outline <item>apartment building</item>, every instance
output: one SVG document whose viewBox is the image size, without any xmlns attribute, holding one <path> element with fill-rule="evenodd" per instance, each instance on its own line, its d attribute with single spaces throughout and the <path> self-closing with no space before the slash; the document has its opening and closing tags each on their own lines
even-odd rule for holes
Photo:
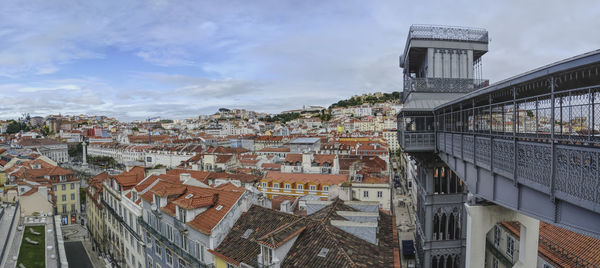
<svg viewBox="0 0 600 268">
<path fill-rule="evenodd" d="M 25 149 L 30 149 L 36 151 L 58 163 L 64 163 L 69 161 L 68 150 L 67 144 L 56 140 L 45 138 L 23 138 L 18 141 L 18 147 Z"/>
<path fill-rule="evenodd" d="M 109 255 L 112 261 L 119 267 L 143 267 L 144 259 L 144 255 L 142 251 L 144 243 L 143 234 L 135 221 L 141 213 L 139 208 L 134 208 L 138 205 L 132 205 L 128 196 L 131 192 L 132 188 L 144 179 L 145 171 L 143 167 L 135 167 L 116 176 L 111 176 L 103 182 L 103 196 L 102 205 L 106 212 L 104 213 L 105 227 L 105 235 L 103 248 L 105 253 Z"/>
<path fill-rule="evenodd" d="M 266 175 L 260 182 L 258 189 L 266 195 L 270 199 L 274 196 L 280 195 L 293 196 L 315 195 L 323 198 L 327 198 L 331 187 L 338 187 L 343 183 L 348 181 L 348 175 L 320 174 L 296 173 L 290 173 L 273 171 L 269 171 Z"/>
<path fill-rule="evenodd" d="M 103 182 L 108 180 L 108 172 L 102 172 L 88 180 L 88 186 L 86 189 L 86 214 L 87 222 L 85 223 L 90 234 L 90 237 L 92 241 L 92 246 L 93 250 L 102 251 L 105 244 L 105 227 L 104 210 L 102 202 L 103 196 Z"/>
<path fill-rule="evenodd" d="M 321 154 L 309 153 L 295 154 L 289 153 L 285 158 L 281 167 L 281 172 L 296 173 L 327 174 L 339 174 L 339 164 L 338 155 L 334 154 Z"/>
<path fill-rule="evenodd" d="M 235 222 L 250 206 L 255 200 L 253 194 L 242 188 L 229 183 L 220 185 L 216 187 L 195 186 L 185 182 L 167 181 L 161 181 L 151 187 L 146 193 L 141 195 L 142 199 L 143 215 L 139 222 L 145 233 L 146 241 L 145 256 L 147 267 L 205 267 L 215 263 L 214 257 L 207 251 L 217 247 L 225 237 Z"/>
</svg>

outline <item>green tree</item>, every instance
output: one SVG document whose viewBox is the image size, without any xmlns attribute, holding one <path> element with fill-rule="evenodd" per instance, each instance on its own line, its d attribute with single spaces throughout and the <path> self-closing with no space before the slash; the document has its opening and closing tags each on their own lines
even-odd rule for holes
<svg viewBox="0 0 600 268">
<path fill-rule="evenodd" d="M 44 125 L 41 129 L 41 133 L 45 136 L 49 135 L 50 133 L 49 127 L 46 125 Z"/>
<path fill-rule="evenodd" d="M 17 133 L 21 131 L 28 131 L 29 129 L 29 127 L 23 122 L 19 122 L 12 120 L 7 127 L 6 133 L 11 134 Z"/>
<path fill-rule="evenodd" d="M 68 151 L 69 157 L 73 157 L 82 158 L 82 151 L 83 147 L 82 143 L 77 143 L 79 144 L 69 146 Z"/>
</svg>

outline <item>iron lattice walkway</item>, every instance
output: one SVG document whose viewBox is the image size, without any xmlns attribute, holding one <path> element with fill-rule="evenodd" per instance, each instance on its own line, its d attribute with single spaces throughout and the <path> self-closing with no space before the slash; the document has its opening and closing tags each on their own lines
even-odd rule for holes
<svg viewBox="0 0 600 268">
<path fill-rule="evenodd" d="M 598 50 L 546 66 L 473 92 L 434 108 L 435 133 L 403 133 L 403 148 L 410 151 L 411 147 L 421 150 L 437 150 L 440 158 L 464 180 L 474 195 L 547 222 L 551 222 L 566 228 L 595 237 L 600 238 L 600 51 Z"/>
</svg>

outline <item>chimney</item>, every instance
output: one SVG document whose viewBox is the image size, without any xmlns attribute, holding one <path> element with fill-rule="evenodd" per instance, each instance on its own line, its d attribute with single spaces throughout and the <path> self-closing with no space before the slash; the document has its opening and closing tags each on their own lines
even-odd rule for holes
<svg viewBox="0 0 600 268">
<path fill-rule="evenodd" d="M 191 174 L 189 173 L 181 173 L 180 176 L 180 181 L 183 182 L 187 181 L 187 180 L 191 179 Z"/>
<path fill-rule="evenodd" d="M 312 165 L 312 154 L 309 152 L 304 152 L 302 155 L 302 166 L 307 167 L 313 166 Z"/>
</svg>

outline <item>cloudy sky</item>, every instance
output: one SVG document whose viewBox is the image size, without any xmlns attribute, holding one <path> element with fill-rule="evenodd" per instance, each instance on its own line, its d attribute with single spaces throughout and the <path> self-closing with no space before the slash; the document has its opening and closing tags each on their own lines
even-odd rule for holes
<svg viewBox="0 0 600 268">
<path fill-rule="evenodd" d="M 600 1 L 424 1 L 366 1 L 358 0 L 322 1 L 246 1 L 191 1 L 134 0 L 30 1 L 5 0 L 0 2 L 0 118 L 14 118 L 27 111 L 33 115 L 64 114 L 103 114 L 124 120 L 141 119 L 152 116 L 184 118 L 215 112 L 219 107 L 242 108 L 265 112 L 277 112 L 306 105 L 328 105 L 342 98 L 373 91 L 392 92 L 402 89 L 401 70 L 398 66 L 398 57 L 402 52 L 410 24 L 460 25 L 486 28 L 490 34 L 489 52 L 484 57 L 483 74 L 494 82 L 549 63 L 599 48 L 600 40 Z"/>
</svg>

